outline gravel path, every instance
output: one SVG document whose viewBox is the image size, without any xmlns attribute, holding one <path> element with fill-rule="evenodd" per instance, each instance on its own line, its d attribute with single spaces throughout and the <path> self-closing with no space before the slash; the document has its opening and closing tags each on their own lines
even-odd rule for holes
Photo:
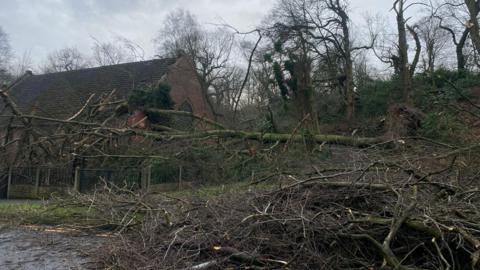
<svg viewBox="0 0 480 270">
<path fill-rule="evenodd" d="M 94 269 L 94 264 L 85 254 L 99 248 L 104 239 L 93 236 L 75 236 L 71 233 L 60 232 L 52 229 L 35 230 L 23 229 L 4 229 L 0 231 L 0 269 L 5 270 L 39 270 L 74 269 Z"/>
</svg>

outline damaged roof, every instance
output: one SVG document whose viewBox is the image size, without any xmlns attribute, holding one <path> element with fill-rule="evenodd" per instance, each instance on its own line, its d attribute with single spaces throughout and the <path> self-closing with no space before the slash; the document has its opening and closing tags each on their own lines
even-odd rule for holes
<svg viewBox="0 0 480 270">
<path fill-rule="evenodd" d="M 33 114 L 39 116 L 61 119 L 65 119 L 71 116 L 82 108 L 89 98 L 93 93 L 98 98 L 115 90 L 116 95 L 120 98 L 126 98 L 138 83 L 152 83 L 162 79 L 162 78 L 168 71 L 170 66 L 176 63 L 176 58 L 168 58 L 154 60 L 99 67 L 63 72 L 28 76 L 22 80 L 7 93 L 17 105 L 23 114 Z M 4 104 L 0 100 L 0 115 L 4 110 Z"/>
</svg>

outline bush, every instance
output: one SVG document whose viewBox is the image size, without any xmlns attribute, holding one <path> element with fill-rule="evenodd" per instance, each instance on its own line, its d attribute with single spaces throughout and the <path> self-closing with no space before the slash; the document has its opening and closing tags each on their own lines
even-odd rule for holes
<svg viewBox="0 0 480 270">
<path fill-rule="evenodd" d="M 159 109 L 172 110 L 175 104 L 173 100 L 170 95 L 171 88 L 168 84 L 164 83 L 160 83 L 157 87 L 153 87 L 145 84 L 139 86 L 133 90 L 128 99 L 128 102 L 131 107 L 138 108 L 148 108 Z M 150 121 L 161 124 L 165 125 L 169 124 L 170 120 L 171 120 L 169 116 L 162 115 L 155 113 L 150 112 L 148 115 Z"/>
<path fill-rule="evenodd" d="M 399 100 L 401 93 L 397 86 L 398 81 L 394 79 L 392 80 L 374 80 L 363 82 L 359 84 L 358 89 L 357 110 L 360 116 L 367 117 L 376 117 L 383 116 L 387 114 L 389 104 L 394 100 Z"/>
<path fill-rule="evenodd" d="M 436 112 L 432 113 L 429 113 L 426 118 L 423 122 L 419 133 L 428 138 L 446 142 L 460 142 L 464 140 L 467 131 L 467 127 L 463 124 L 454 116 L 448 113 L 444 112 Z"/>
<path fill-rule="evenodd" d="M 157 87 L 153 87 L 148 85 L 143 84 L 134 89 L 130 95 L 128 99 L 129 105 L 137 107 L 157 108 L 166 109 L 173 109 L 175 104 L 172 99 L 170 95 L 171 88 L 168 84 L 164 83 L 160 83 Z"/>
<path fill-rule="evenodd" d="M 440 69 L 435 72 L 433 77 L 426 74 L 420 74 L 414 77 L 415 91 L 415 100 L 417 105 L 424 110 L 430 110 L 438 108 L 441 110 L 446 104 L 453 102 L 460 102 L 465 100 L 471 98 L 471 88 L 480 85 L 480 79 L 479 75 L 469 72 L 463 72 L 451 71 L 443 69 Z"/>
<path fill-rule="evenodd" d="M 170 159 L 166 160 L 156 160 L 152 161 L 151 166 L 152 164 L 152 179 L 151 177 L 152 184 L 156 184 L 173 183 L 177 181 L 178 179 L 178 175 L 179 167 L 177 163 L 173 160 Z"/>
<path fill-rule="evenodd" d="M 331 93 L 327 93 L 319 94 L 316 99 L 316 107 L 318 112 L 320 123 L 325 124 L 334 124 L 340 122 L 344 120 L 345 112 L 345 103 L 343 102 L 344 98 L 339 91 L 335 91 Z"/>
</svg>

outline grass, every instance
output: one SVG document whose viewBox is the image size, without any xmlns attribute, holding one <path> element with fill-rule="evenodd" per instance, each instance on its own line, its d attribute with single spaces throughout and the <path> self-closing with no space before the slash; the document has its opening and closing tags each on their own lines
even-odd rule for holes
<svg viewBox="0 0 480 270">
<path fill-rule="evenodd" d="M 93 211 L 86 208 L 62 207 L 57 207 L 39 203 L 38 202 L 12 203 L 6 203 L 0 204 L 0 222 L 8 224 L 31 225 L 40 225 L 51 226 L 77 224 L 87 224 L 94 216 Z"/>
<path fill-rule="evenodd" d="M 52 226 L 73 226 L 78 227 L 82 226 L 97 225 L 99 221 L 94 210 L 86 207 L 74 207 L 70 206 L 60 207 L 54 203 L 52 204 L 40 201 L 27 201 L 19 203 L 15 201 L 5 201 L 0 204 L 0 224 L 11 225 L 29 225 Z M 274 187 L 270 184 L 260 184 L 252 187 L 248 182 L 233 183 L 218 185 L 212 184 L 189 189 L 165 192 L 157 191 L 153 188 L 153 195 L 158 194 L 165 194 L 173 197 L 187 200 L 191 198 L 198 198 L 208 200 L 226 194 L 234 194 L 251 191 L 268 190 Z"/>
</svg>

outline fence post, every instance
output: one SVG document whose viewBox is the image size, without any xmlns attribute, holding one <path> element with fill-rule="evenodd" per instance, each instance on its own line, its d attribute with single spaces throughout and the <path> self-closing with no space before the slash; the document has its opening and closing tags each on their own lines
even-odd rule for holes
<svg viewBox="0 0 480 270">
<path fill-rule="evenodd" d="M 142 167 L 141 174 L 141 180 L 140 187 L 144 192 L 147 188 L 147 176 L 148 178 L 147 173 L 148 175 L 147 171 L 147 167 Z"/>
<path fill-rule="evenodd" d="M 80 168 L 78 165 L 76 168 L 75 166 L 74 183 L 74 191 L 79 192 L 80 192 Z"/>
<path fill-rule="evenodd" d="M 180 165 L 179 168 L 179 178 L 178 189 L 181 190 L 182 186 L 182 178 L 183 170 L 183 166 Z"/>
<path fill-rule="evenodd" d="M 149 189 L 151 185 L 152 171 L 152 165 L 150 165 L 148 166 L 147 181 L 147 189 Z"/>
<path fill-rule="evenodd" d="M 11 188 L 12 182 L 12 178 L 13 168 L 11 165 L 9 168 L 8 174 L 7 191 L 7 199 L 10 199 Z"/>
<path fill-rule="evenodd" d="M 143 167 L 141 172 L 141 189 L 145 191 L 148 191 L 149 188 L 151 183 L 151 170 L 152 166 L 150 164 L 149 166 Z"/>
<path fill-rule="evenodd" d="M 38 196 L 39 194 L 40 178 L 40 166 L 37 166 L 36 171 L 35 179 L 35 183 L 34 196 Z"/>
<path fill-rule="evenodd" d="M 140 188 L 143 190 L 145 189 L 146 177 L 146 167 L 142 167 L 141 172 L 140 184 Z"/>
<path fill-rule="evenodd" d="M 47 177 L 45 182 L 47 186 L 50 186 L 51 172 L 51 168 L 48 168 L 47 173 Z"/>
</svg>

